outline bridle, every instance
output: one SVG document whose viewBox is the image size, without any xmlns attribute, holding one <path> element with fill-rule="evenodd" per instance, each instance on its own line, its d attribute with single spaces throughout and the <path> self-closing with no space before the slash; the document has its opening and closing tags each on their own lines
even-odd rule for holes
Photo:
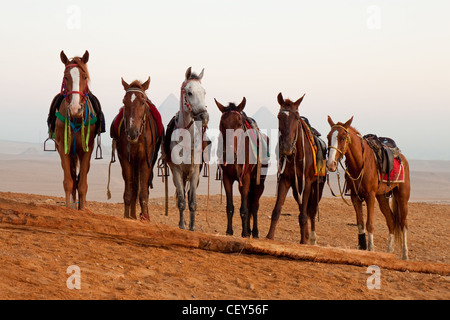
<svg viewBox="0 0 450 320">
<path fill-rule="evenodd" d="M 299 128 L 298 124 L 300 124 L 301 126 L 300 116 L 297 110 L 294 111 L 283 108 L 281 108 L 278 115 L 278 117 L 280 113 L 283 112 L 293 113 L 294 114 L 297 121 L 296 130 L 295 136 L 293 141 L 289 146 L 292 151 L 292 155 L 294 155 L 295 156 L 297 151 L 296 146 L 298 138 Z M 283 157 L 287 157 L 285 154 Z"/>
<path fill-rule="evenodd" d="M 137 137 L 136 140 L 139 139 L 140 136 L 144 130 L 146 122 L 146 113 L 144 109 L 144 111 L 141 120 L 141 126 Z M 144 102 L 148 108 L 147 101 L 147 96 L 144 91 L 138 88 L 130 88 L 126 90 L 126 93 L 133 92 L 137 92 L 143 94 L 145 101 L 146 102 Z M 128 131 L 126 118 L 125 113 L 123 113 L 124 121 L 125 132 L 128 140 Z"/>
<path fill-rule="evenodd" d="M 83 92 L 77 91 L 67 91 L 67 86 L 66 81 L 64 76 L 63 79 L 61 87 L 61 95 L 63 95 L 67 103 L 70 103 L 69 95 L 70 96 L 74 94 L 79 94 L 81 97 L 81 104 L 82 104 L 88 99 L 88 95 L 90 91 L 87 83 L 86 82 L 86 87 L 84 91 Z M 74 63 L 75 64 L 70 64 L 66 65 L 65 70 L 75 67 L 76 67 L 80 68 L 78 64 Z"/>
<path fill-rule="evenodd" d="M 359 194 L 363 179 L 364 175 L 365 163 L 365 149 L 362 137 L 361 139 L 362 153 L 362 160 L 363 162 L 361 170 L 359 174 L 356 178 L 353 178 L 348 169 L 343 166 L 341 161 L 343 156 L 347 153 L 351 140 L 349 129 L 341 125 L 335 125 L 331 127 L 331 132 L 335 129 L 341 128 L 346 132 L 346 136 L 344 145 L 343 150 L 333 146 L 328 146 L 328 154 L 330 149 L 333 149 L 339 152 L 340 154 L 339 158 L 334 161 L 338 162 L 344 171 L 346 176 L 352 181 L 354 191 L 359 200 L 363 201 Z M 343 192 L 341 191 L 339 179 L 339 172 L 337 172 L 339 188 L 341 193 L 340 195 L 343 200 L 349 205 L 343 196 Z M 333 196 L 337 197 L 332 190 L 329 183 L 330 179 L 328 177 L 327 182 L 333 195 Z M 356 186 L 355 181 L 360 180 L 357 188 Z"/>
<path fill-rule="evenodd" d="M 339 125 L 335 125 L 330 129 L 336 129 L 340 128 L 344 130 L 346 132 L 346 136 L 343 150 L 341 150 L 336 147 L 330 145 L 329 147 L 328 145 L 328 154 L 331 148 L 339 152 L 340 154 L 339 158 L 336 160 L 334 161 L 339 162 L 340 162 L 343 156 L 347 152 L 348 146 L 351 142 L 350 134 L 348 129 L 343 126 Z"/>
<path fill-rule="evenodd" d="M 198 79 L 188 79 L 183 82 L 181 88 L 180 110 L 184 110 L 184 107 L 186 107 L 191 115 L 193 119 L 186 125 L 184 117 L 183 118 L 183 123 L 184 129 L 189 129 L 195 121 L 196 121 L 200 120 L 202 115 L 208 111 L 206 110 L 202 111 L 198 113 L 194 113 L 194 112 L 186 94 L 186 89 L 185 89 L 188 83 L 192 81 L 197 81 L 200 83 L 202 82 Z M 205 126 L 204 129 L 206 129 Z"/>
</svg>

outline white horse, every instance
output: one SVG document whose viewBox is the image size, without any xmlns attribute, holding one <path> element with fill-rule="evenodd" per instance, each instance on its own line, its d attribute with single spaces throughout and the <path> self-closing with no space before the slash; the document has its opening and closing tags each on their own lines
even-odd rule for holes
<svg viewBox="0 0 450 320">
<path fill-rule="evenodd" d="M 200 83 L 203 76 L 204 70 L 198 75 L 191 72 L 191 67 L 189 67 L 186 72 L 184 81 L 181 87 L 180 109 L 174 119 L 174 130 L 172 134 L 169 132 L 170 123 L 168 127 L 167 138 L 171 135 L 169 151 L 170 159 L 166 156 L 167 162 L 172 172 L 173 180 L 176 190 L 177 205 L 180 213 L 179 227 L 185 230 L 184 212 L 186 208 L 186 202 L 185 198 L 187 182 L 189 182 L 188 195 L 188 199 L 190 215 L 190 219 L 189 230 L 195 231 L 195 213 L 197 208 L 196 197 L 196 190 L 198 186 L 200 173 L 203 161 L 203 136 L 209 121 L 209 115 L 206 108 L 205 99 L 206 92 Z"/>
</svg>

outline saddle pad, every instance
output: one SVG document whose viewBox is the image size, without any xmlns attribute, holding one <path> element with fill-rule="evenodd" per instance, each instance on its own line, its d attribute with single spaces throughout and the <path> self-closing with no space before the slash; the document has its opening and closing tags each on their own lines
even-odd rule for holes
<svg viewBox="0 0 450 320">
<path fill-rule="evenodd" d="M 404 167 L 402 163 L 400 162 L 398 158 L 394 158 L 394 164 L 393 169 L 390 174 L 390 182 L 393 183 L 403 183 L 404 181 Z M 380 173 L 379 175 L 382 182 L 388 182 L 388 175 L 386 174 L 382 177 Z"/>
</svg>

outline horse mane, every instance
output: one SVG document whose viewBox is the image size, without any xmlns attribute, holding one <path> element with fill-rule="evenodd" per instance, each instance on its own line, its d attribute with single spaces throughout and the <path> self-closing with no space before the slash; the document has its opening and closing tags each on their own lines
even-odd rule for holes
<svg viewBox="0 0 450 320">
<path fill-rule="evenodd" d="M 130 83 L 129 88 L 137 88 L 142 90 L 143 92 L 144 90 L 142 86 L 142 83 L 138 80 L 134 80 L 134 81 Z"/>
<path fill-rule="evenodd" d="M 82 58 L 80 57 L 75 57 L 68 63 L 71 64 L 77 64 L 79 68 L 83 70 L 84 74 L 85 72 L 87 77 L 90 81 L 90 76 L 88 71 L 87 66 L 86 64 L 82 62 Z"/>
<path fill-rule="evenodd" d="M 224 109 L 223 113 L 229 112 L 232 111 L 237 111 L 238 107 L 235 103 L 228 103 L 230 104 L 226 107 Z"/>
</svg>

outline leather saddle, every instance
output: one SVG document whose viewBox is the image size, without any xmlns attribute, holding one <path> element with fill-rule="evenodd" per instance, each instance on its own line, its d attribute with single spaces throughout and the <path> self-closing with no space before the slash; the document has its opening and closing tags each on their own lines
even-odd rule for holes
<svg viewBox="0 0 450 320">
<path fill-rule="evenodd" d="M 368 143 L 374 152 L 376 156 L 377 166 L 380 173 L 388 176 L 388 187 L 390 183 L 390 174 L 394 167 L 394 159 L 398 159 L 401 164 L 401 160 L 400 156 L 401 152 L 393 139 L 386 137 L 378 137 L 373 134 L 368 134 L 363 137 Z"/>
</svg>

